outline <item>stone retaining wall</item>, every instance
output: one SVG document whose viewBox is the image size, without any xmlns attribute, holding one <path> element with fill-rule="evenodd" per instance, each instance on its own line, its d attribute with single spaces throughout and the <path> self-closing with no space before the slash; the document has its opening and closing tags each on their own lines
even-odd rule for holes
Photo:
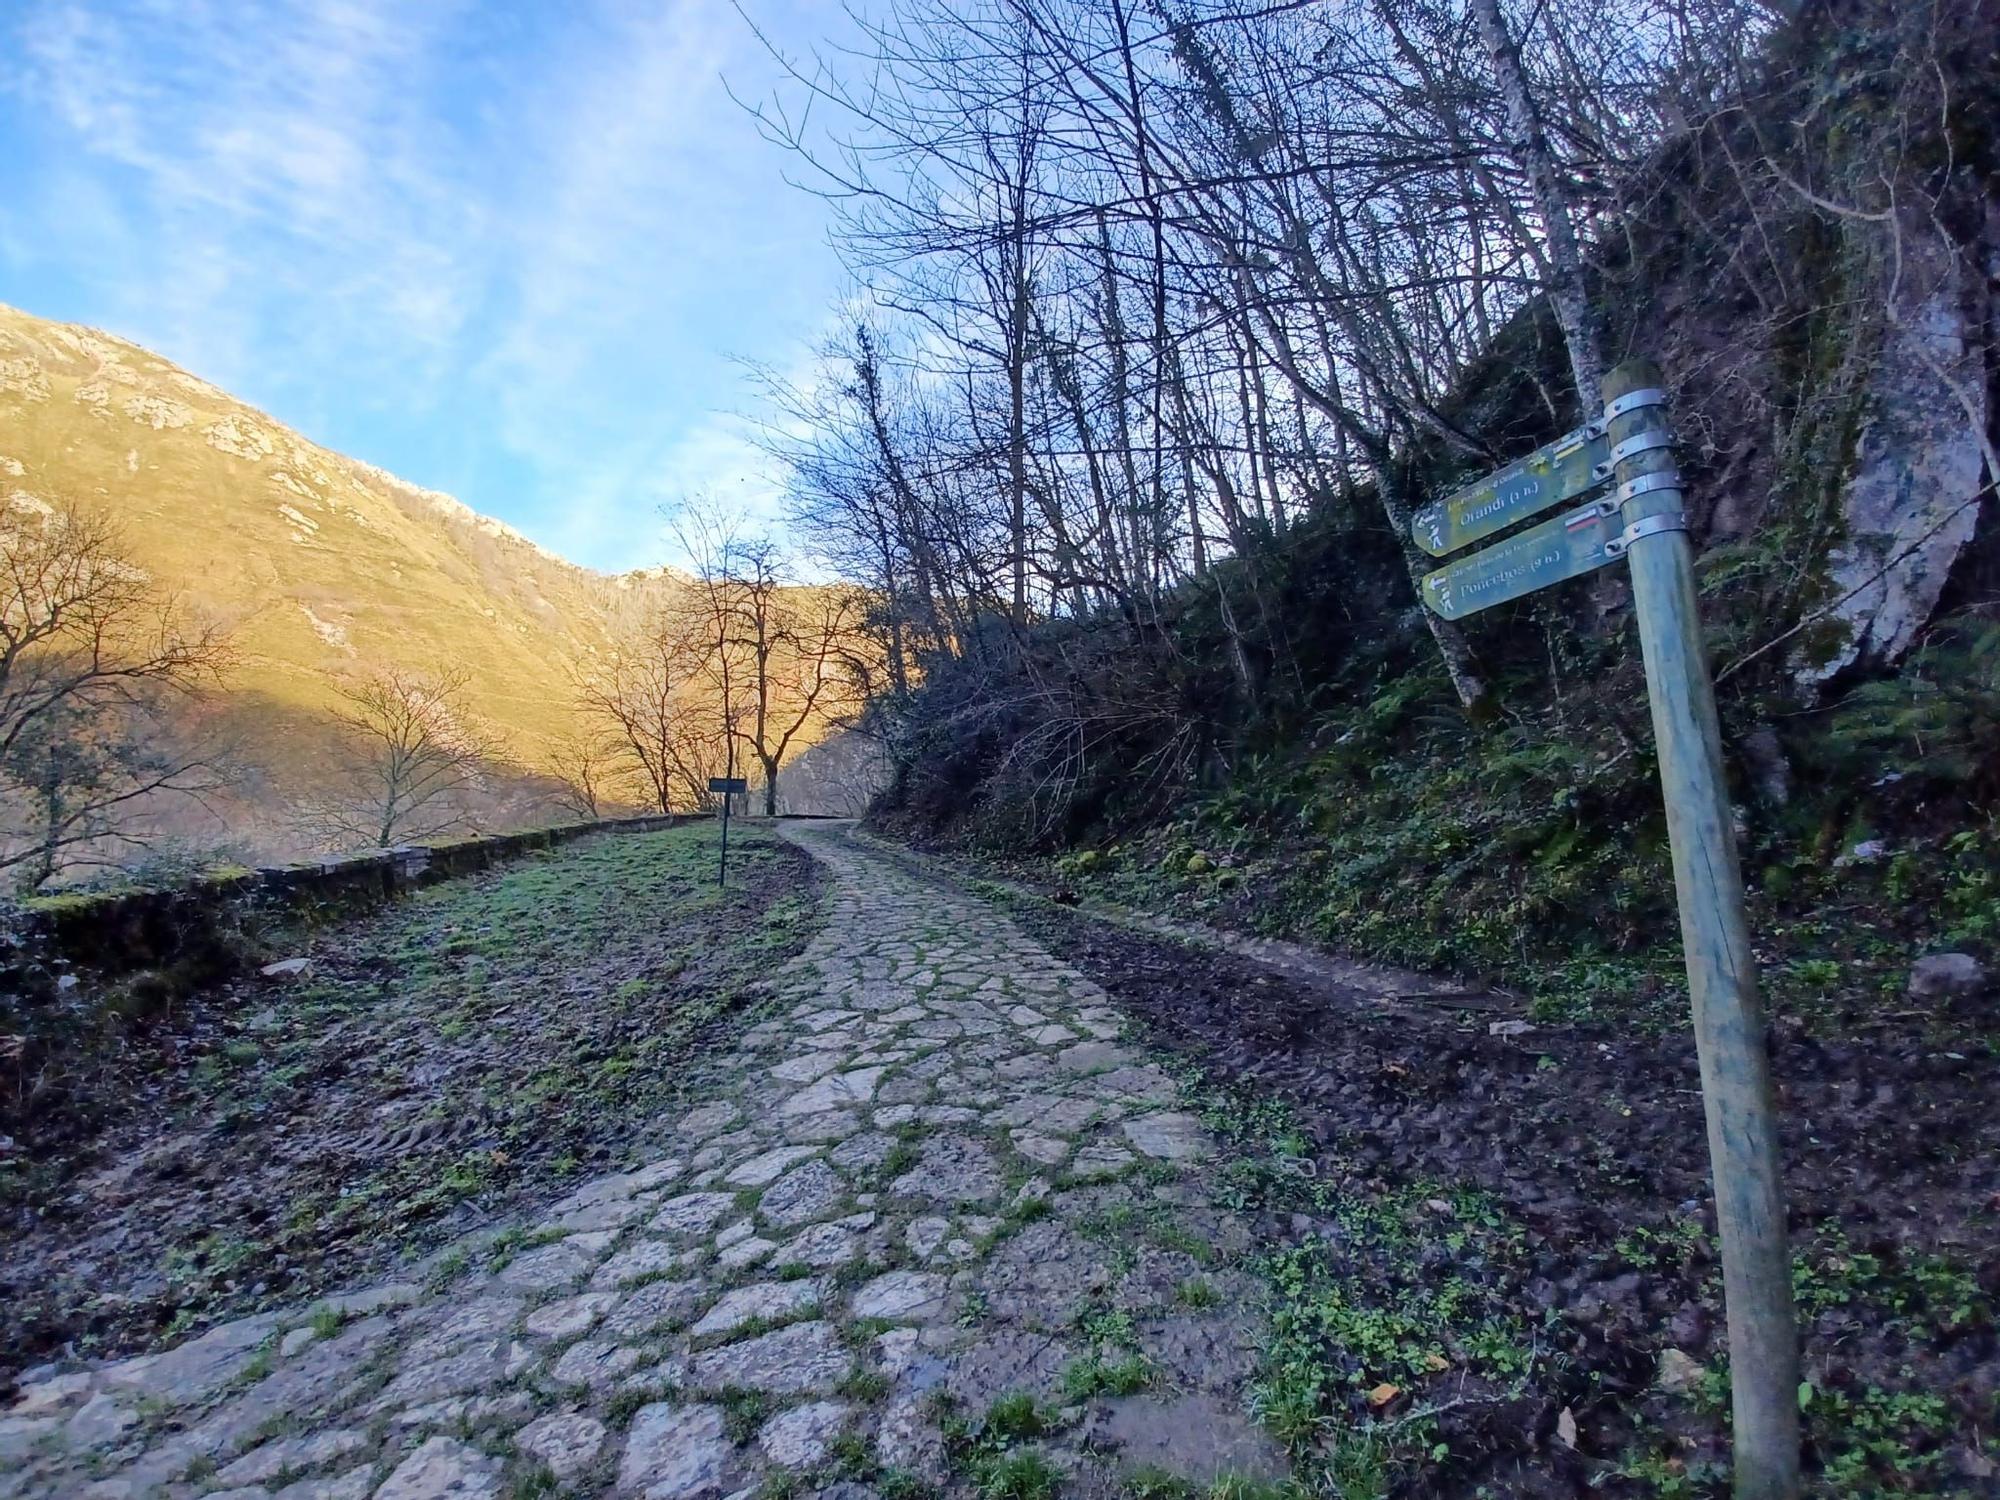
<svg viewBox="0 0 2000 1500">
<path fill-rule="evenodd" d="M 606 820 L 387 849 L 208 878 L 175 889 L 93 893 L 30 902 L 11 936 L 11 952 L 0 951 L 0 984 L 16 983 L 27 989 L 51 988 L 72 972 L 105 979 L 149 969 L 199 970 L 199 977 L 219 977 L 243 957 L 237 937 L 246 917 L 322 921 L 370 909 L 418 886 L 481 870 L 525 854 L 600 832 L 643 832 L 674 826 L 694 815 L 669 815 Z"/>
</svg>

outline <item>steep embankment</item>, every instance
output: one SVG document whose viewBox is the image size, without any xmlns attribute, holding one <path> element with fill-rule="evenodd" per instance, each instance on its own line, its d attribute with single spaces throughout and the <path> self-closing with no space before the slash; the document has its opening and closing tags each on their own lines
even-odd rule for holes
<svg viewBox="0 0 2000 1500">
<path fill-rule="evenodd" d="M 1989 963 L 2000 931 L 2000 528 L 1993 454 L 2000 437 L 2000 206 L 1992 103 L 2000 94 L 1986 30 L 1901 8 L 1859 5 L 1772 34 L 1756 99 L 1660 137 L 1620 180 L 1587 249 L 1610 352 L 1653 356 L 1664 370 L 1756 929 L 1780 1008 L 1820 1026 L 1869 1026 L 1903 994 L 1913 959 L 1950 949 Z M 1522 986 L 1549 1013 L 1680 1021 L 1677 929 L 1644 682 L 1623 566 L 1616 565 L 1466 619 L 1463 644 L 1491 695 L 1468 713 L 1450 685 L 1374 493 L 1301 486 L 1286 531 L 1250 543 L 1156 605 L 1156 616 L 1045 621 L 1019 648 L 927 663 L 926 686 L 906 715 L 905 772 L 882 820 L 916 837 L 1067 858 L 1058 875 L 1078 890 Z M 1436 421 L 1454 436 L 1413 438 L 1395 451 L 1393 485 L 1411 499 L 1438 497 L 1551 439 L 1596 403 L 1573 395 L 1563 337 L 1545 304 L 1529 303 L 1457 377 Z M 1798 190 L 1809 179 L 1888 205 L 1863 216 Z M 1825 128 L 1827 99 L 1864 100 L 1838 132 Z"/>
</svg>

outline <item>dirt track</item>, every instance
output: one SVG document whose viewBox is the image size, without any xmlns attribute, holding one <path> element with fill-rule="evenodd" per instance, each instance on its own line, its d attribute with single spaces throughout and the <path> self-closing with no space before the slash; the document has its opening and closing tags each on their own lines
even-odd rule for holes
<svg viewBox="0 0 2000 1500">
<path fill-rule="evenodd" d="M 1468 1418 L 1453 1436 L 1460 1476 L 1565 1493 L 1597 1467 L 1586 1462 L 1653 1443 L 1695 1474 L 1724 1456 L 1719 1407 L 1670 1399 L 1654 1389 L 1661 1353 L 1671 1347 L 1712 1368 L 1725 1354 L 1698 1074 L 1691 1044 L 1566 1024 L 1492 1036 L 1489 1016 L 1444 1005 L 1390 1002 L 1335 979 L 1315 982 L 1224 952 L 1148 936 L 1035 902 L 1017 916 L 1041 942 L 1102 984 L 1151 1036 L 1224 1082 L 1291 1101 L 1310 1146 L 1318 1199 L 1365 1201 L 1427 1183 L 1477 1189 L 1527 1232 L 1513 1263 L 1483 1267 L 1527 1325 L 1558 1316 L 1569 1369 L 1530 1382 L 1540 1398 Z M 1788 1194 L 1806 1337 L 1806 1372 L 1826 1408 L 1823 1438 L 1868 1421 L 1838 1407 L 1843 1400 L 1876 1412 L 1904 1391 L 1948 1407 L 1934 1422 L 1886 1427 L 1881 1452 L 1914 1456 L 1905 1482 L 1947 1493 L 1986 1477 L 2000 1374 L 1993 1310 L 2000 1297 L 2000 1112 L 1993 1107 L 1994 1056 L 1957 1055 L 1917 1041 L 1824 1043 L 1781 1034 L 1773 1047 L 1784 1112 Z M 1348 1251 L 1382 1257 L 1358 1275 L 1390 1287 L 1410 1275 L 1406 1246 L 1347 1236 Z M 1561 1407 L 1571 1405 L 1582 1432 L 1576 1451 L 1553 1440 Z M 1307 1212 L 1273 1232 L 1301 1235 L 1342 1229 Z"/>
</svg>

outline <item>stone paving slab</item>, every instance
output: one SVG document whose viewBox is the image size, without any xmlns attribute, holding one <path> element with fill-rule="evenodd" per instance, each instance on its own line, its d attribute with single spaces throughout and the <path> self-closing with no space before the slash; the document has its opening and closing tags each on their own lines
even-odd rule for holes
<svg viewBox="0 0 2000 1500">
<path fill-rule="evenodd" d="M 0 1497 L 420 1500 L 559 1494 L 746 1500 L 780 1480 L 795 1494 L 866 1500 L 892 1475 L 947 1493 L 966 1487 L 948 1465 L 940 1420 L 1022 1391 L 1049 1405 L 1057 1431 L 1040 1445 L 1078 1493 L 1107 1494 L 1127 1466 L 1167 1467 L 1205 1484 L 1222 1471 L 1282 1477 L 1282 1454 L 1241 1412 L 1262 1335 L 1252 1279 L 1233 1268 L 1250 1242 L 1247 1227 L 1208 1200 L 1205 1164 L 1214 1147 L 1168 1077 L 1127 1042 L 1107 997 L 981 901 L 914 877 L 827 824 L 786 829 L 834 875 L 824 931 L 777 976 L 778 1014 L 744 1034 L 710 1097 L 684 1115 L 669 1153 L 583 1185 L 511 1236 L 477 1236 L 430 1262 L 432 1273 L 225 1325 L 152 1356 L 32 1372 L 0 1420 Z M 1137 1362 L 1145 1380 L 1110 1391 L 1092 1373 Z"/>
</svg>

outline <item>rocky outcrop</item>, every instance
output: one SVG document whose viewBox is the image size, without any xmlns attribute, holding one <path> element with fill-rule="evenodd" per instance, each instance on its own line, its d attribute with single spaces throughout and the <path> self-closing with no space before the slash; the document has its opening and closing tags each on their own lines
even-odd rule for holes
<svg viewBox="0 0 2000 1500">
<path fill-rule="evenodd" d="M 1988 282 L 1936 236 L 1915 232 L 1904 238 L 1909 253 L 1896 278 L 1893 299 L 1868 391 L 1867 410 L 1842 498 L 1843 540 L 1829 557 L 1830 621 L 1843 628 L 1829 647 L 1824 636 L 1798 673 L 1807 684 L 1823 683 L 1851 666 L 1892 664 L 1912 646 L 1939 602 L 1954 562 L 1974 537 L 1985 475 L 1986 435 L 1991 421 L 1985 347 L 1991 312 Z"/>
</svg>

